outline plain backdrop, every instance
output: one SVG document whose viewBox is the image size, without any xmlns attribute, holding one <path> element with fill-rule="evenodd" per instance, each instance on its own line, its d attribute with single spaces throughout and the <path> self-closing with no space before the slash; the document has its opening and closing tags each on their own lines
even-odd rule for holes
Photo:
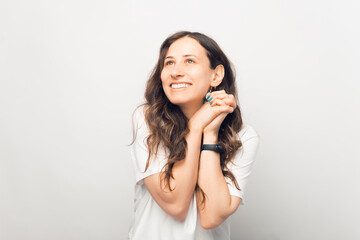
<svg viewBox="0 0 360 240">
<path fill-rule="evenodd" d="M 20 1 L 0 0 L 0 240 L 125 240 L 133 215 L 134 177 L 128 144 L 132 141 L 131 115 L 136 106 L 142 103 L 145 83 L 157 60 L 160 45 L 167 36 L 181 30 L 198 31 L 208 35 L 217 41 L 236 68 L 240 105 L 245 122 L 253 126 L 261 137 L 259 149 L 246 192 L 246 202 L 232 217 L 232 239 L 251 240 L 317 240 L 360 239 L 360 173 L 360 126 L 360 92 L 359 1 L 321 0 L 290 1 L 276 0 L 229 1 L 120 1 L 110 0 Z"/>
</svg>

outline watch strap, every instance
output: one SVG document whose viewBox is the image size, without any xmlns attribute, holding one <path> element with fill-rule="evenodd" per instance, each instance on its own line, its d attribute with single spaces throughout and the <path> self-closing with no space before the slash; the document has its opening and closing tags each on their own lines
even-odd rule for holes
<svg viewBox="0 0 360 240">
<path fill-rule="evenodd" d="M 207 150 L 214 151 L 218 153 L 221 153 L 223 151 L 223 147 L 221 145 L 217 144 L 202 144 L 201 147 L 201 151 L 203 150 Z"/>
</svg>

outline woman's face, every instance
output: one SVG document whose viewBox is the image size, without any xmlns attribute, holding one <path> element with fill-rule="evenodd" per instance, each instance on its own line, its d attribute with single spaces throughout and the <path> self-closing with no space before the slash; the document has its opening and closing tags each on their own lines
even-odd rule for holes
<svg viewBox="0 0 360 240">
<path fill-rule="evenodd" d="M 210 62 L 206 54 L 205 48 L 201 46 L 197 40 L 189 37 L 184 37 L 177 40 L 170 45 L 164 60 L 164 67 L 161 73 L 162 86 L 166 95 L 171 102 L 181 107 L 196 106 L 201 106 L 204 98 L 210 87 L 211 80 L 214 76 L 214 70 L 210 68 Z"/>
</svg>

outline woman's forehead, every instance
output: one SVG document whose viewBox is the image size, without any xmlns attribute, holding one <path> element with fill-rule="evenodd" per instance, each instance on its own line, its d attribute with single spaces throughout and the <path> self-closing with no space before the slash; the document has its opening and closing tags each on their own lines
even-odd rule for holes
<svg viewBox="0 0 360 240">
<path fill-rule="evenodd" d="M 193 55 L 199 58 L 200 59 L 207 55 L 205 50 L 198 41 L 192 38 L 188 37 L 184 37 L 177 40 L 171 44 L 167 52 L 166 57 L 180 57 L 186 55 Z"/>
</svg>

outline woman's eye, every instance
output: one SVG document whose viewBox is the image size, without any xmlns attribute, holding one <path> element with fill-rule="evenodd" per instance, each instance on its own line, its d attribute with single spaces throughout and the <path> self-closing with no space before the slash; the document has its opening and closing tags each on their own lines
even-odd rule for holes
<svg viewBox="0 0 360 240">
<path fill-rule="evenodd" d="M 175 62 L 171 61 L 168 61 L 164 64 L 167 65 L 171 65 Z M 188 63 L 191 62 L 189 63 L 193 63 L 195 62 L 191 59 L 187 59 L 186 62 Z"/>
</svg>

